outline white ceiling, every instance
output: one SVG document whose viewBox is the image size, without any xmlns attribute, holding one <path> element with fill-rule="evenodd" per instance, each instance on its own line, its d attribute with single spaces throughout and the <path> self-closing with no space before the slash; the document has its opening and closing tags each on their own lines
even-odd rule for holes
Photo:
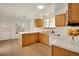
<svg viewBox="0 0 79 59">
<path fill-rule="evenodd" d="M 42 17 L 43 15 L 53 13 L 55 16 L 56 11 L 60 11 L 58 10 L 66 8 L 67 4 L 61 3 L 25 3 L 27 4 L 23 3 L 16 3 L 18 4 L 12 3 L 8 3 L 10 4 L 0 4 L 0 16 L 7 16 L 21 19 L 33 19 L 38 17 Z M 44 5 L 44 9 L 41 10 L 37 9 L 38 4 L 39 5 Z"/>
</svg>

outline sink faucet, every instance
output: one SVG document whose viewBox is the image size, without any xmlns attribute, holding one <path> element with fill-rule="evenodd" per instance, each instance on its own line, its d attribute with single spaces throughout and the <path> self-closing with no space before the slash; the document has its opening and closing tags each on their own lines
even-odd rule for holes
<svg viewBox="0 0 79 59">
<path fill-rule="evenodd" d="M 56 32 L 52 30 L 52 33 L 54 33 Z"/>
</svg>

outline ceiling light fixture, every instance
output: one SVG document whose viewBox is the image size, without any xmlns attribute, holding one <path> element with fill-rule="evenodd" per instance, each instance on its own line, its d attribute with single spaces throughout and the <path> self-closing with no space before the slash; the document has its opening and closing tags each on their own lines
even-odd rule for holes
<svg viewBox="0 0 79 59">
<path fill-rule="evenodd" d="M 39 5 L 38 8 L 39 9 L 43 9 L 45 7 L 43 5 Z"/>
</svg>

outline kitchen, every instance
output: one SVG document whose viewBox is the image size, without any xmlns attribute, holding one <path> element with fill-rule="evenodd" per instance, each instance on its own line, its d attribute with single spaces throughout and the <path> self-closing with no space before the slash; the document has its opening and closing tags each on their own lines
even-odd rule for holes
<svg viewBox="0 0 79 59">
<path fill-rule="evenodd" d="M 50 53 L 48 52 L 49 53 L 48 56 L 78 56 L 79 54 L 79 39 L 77 34 L 75 37 L 72 35 L 69 35 L 68 30 L 72 28 L 73 29 L 79 29 L 78 27 L 79 23 L 78 18 L 79 20 L 78 13 L 79 7 L 78 9 L 79 4 L 75 4 L 69 3 L 70 4 L 64 3 L 56 3 L 40 4 L 39 3 L 37 4 L 0 4 L 1 8 L 0 6 L 1 13 L 0 18 L 0 31 L 1 37 L 0 36 L 1 41 L 0 39 L 1 43 L 4 39 L 4 41 L 10 40 L 14 40 L 18 39 L 18 44 L 20 48 L 25 48 L 32 45 L 36 43 L 40 43 L 48 47 L 49 50 L 50 48 Z M 42 54 L 44 54 L 43 51 L 42 53 L 41 56 L 43 56 Z M 6 54 L 4 53 L 3 55 L 7 55 L 7 52 Z M 73 38 L 71 37 L 74 37 L 74 41 L 73 39 L 72 41 Z M 18 53 L 19 55 L 19 50 Z M 38 7 L 36 6 L 38 5 Z M 15 48 L 11 48 L 13 49 Z M 5 50 L 1 50 L 3 51 Z M 14 50 L 10 50 L 12 51 Z M 2 53 L 4 52 L 0 52 Z M 32 54 L 34 54 L 33 52 Z M 13 55 L 12 53 L 11 55 Z M 25 8 L 26 7 L 28 8 Z M 27 57 L 27 54 L 26 55 Z"/>
</svg>

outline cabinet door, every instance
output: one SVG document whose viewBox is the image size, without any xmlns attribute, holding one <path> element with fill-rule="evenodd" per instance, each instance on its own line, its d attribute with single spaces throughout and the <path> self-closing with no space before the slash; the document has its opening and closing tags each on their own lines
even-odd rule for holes
<svg viewBox="0 0 79 59">
<path fill-rule="evenodd" d="M 35 27 L 43 27 L 43 20 L 41 19 L 35 19 L 34 23 Z"/>
<path fill-rule="evenodd" d="M 22 37 L 22 46 L 25 46 L 31 44 L 32 39 L 31 36 L 33 35 L 29 34 L 23 34 Z"/>
<path fill-rule="evenodd" d="M 56 15 L 55 20 L 56 24 L 55 22 L 56 27 L 61 27 L 65 26 L 65 14 L 59 14 L 61 15 Z"/>
<path fill-rule="evenodd" d="M 49 43 L 48 39 L 48 35 L 44 33 L 39 33 L 39 42 L 43 43 L 48 45 L 48 41 Z"/>
<path fill-rule="evenodd" d="M 36 33 L 34 34 L 35 42 L 38 42 L 39 38 L 37 37 L 39 37 L 39 33 Z"/>
<path fill-rule="evenodd" d="M 38 41 L 38 33 L 29 33 L 27 34 L 23 34 L 22 37 L 21 41 L 22 39 L 22 46 L 26 46 L 36 42 Z"/>
<path fill-rule="evenodd" d="M 69 3 L 68 6 L 68 18 L 71 24 L 72 23 L 79 23 L 79 3 Z"/>
<path fill-rule="evenodd" d="M 37 42 L 38 40 L 38 33 L 30 33 L 32 34 L 31 39 L 31 43 Z"/>
<path fill-rule="evenodd" d="M 55 46 L 53 46 L 52 51 L 52 55 L 55 56 L 79 56 L 79 54 L 65 49 Z"/>
</svg>

